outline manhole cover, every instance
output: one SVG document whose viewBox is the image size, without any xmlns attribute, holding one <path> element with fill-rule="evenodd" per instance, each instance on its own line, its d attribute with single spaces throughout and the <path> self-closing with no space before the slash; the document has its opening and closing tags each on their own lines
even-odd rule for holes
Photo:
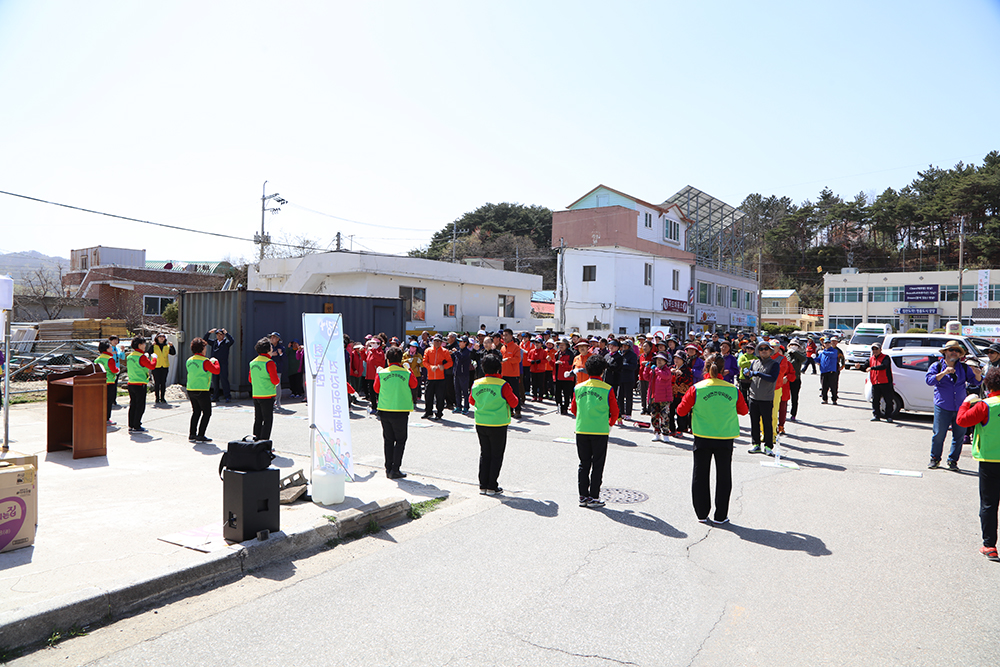
<svg viewBox="0 0 1000 667">
<path fill-rule="evenodd" d="M 646 501 L 650 496 L 640 491 L 622 488 L 603 488 L 600 495 L 600 499 L 606 503 L 619 504 L 634 504 Z"/>
</svg>

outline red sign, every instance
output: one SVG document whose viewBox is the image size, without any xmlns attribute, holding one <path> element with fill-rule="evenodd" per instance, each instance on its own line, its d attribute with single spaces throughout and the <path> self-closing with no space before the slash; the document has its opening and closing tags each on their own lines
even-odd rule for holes
<svg viewBox="0 0 1000 667">
<path fill-rule="evenodd" d="M 688 303 L 682 300 L 678 300 L 665 298 L 662 301 L 662 310 L 670 312 L 684 313 L 688 313 Z"/>
</svg>

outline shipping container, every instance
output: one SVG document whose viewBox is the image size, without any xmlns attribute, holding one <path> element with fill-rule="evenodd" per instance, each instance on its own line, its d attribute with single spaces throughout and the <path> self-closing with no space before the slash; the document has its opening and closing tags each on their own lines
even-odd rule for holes
<svg viewBox="0 0 1000 667">
<path fill-rule="evenodd" d="M 353 341 L 362 340 L 366 334 L 384 332 L 390 337 L 402 337 L 404 333 L 403 301 L 398 298 L 353 296 L 262 291 L 208 291 L 204 292 L 184 292 L 179 295 L 180 327 L 183 341 L 178 350 L 178 382 L 185 383 L 186 375 L 183 371 L 186 360 L 191 356 L 189 344 L 194 337 L 204 337 L 210 329 L 225 328 L 235 340 L 229 356 L 229 379 L 232 391 L 249 393 L 248 363 L 256 356 L 253 349 L 257 340 L 277 331 L 286 347 L 293 339 L 302 342 L 302 313 L 339 313 L 343 315 L 345 332 Z M 282 380 L 287 384 L 289 372 L 287 368 L 282 370 Z M 293 357 L 286 355 L 286 364 Z"/>
</svg>

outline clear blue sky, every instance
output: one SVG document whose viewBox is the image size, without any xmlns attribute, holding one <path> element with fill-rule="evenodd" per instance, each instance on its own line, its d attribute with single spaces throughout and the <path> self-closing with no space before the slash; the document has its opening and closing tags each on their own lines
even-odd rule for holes
<svg viewBox="0 0 1000 667">
<path fill-rule="evenodd" d="M 171 224 L 251 237 L 259 229 L 261 184 L 290 200 L 281 213 L 266 219 L 271 236 L 305 234 L 329 243 L 337 231 L 356 236 L 355 248 L 404 253 L 456 218 L 486 202 L 512 201 L 561 209 L 600 182 L 657 203 L 689 183 L 736 206 L 751 192 L 813 199 L 824 185 L 845 197 L 907 184 L 923 166 L 976 162 L 1000 144 L 1000 2 L 981 0 L 958 2 L 294 2 L 132 2 L 0 0 L 0 190 Z M 0 196 L 0 251 L 34 250 L 67 257 L 70 249 L 101 244 L 147 249 L 149 259 L 209 259 L 254 254 L 252 244 L 119 222 Z M 365 223 L 338 221 L 290 204 Z"/>
</svg>

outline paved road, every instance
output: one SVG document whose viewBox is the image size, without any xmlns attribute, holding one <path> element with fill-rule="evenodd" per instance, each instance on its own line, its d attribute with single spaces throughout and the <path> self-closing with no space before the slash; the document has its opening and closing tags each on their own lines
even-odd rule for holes
<svg viewBox="0 0 1000 667">
<path fill-rule="evenodd" d="M 872 424 L 861 394 L 862 374 L 845 372 L 841 406 L 819 404 L 817 376 L 805 376 L 799 424 L 790 425 L 785 444 L 801 471 L 762 467 L 740 439 L 734 459 L 733 525 L 724 528 L 699 525 L 690 506 L 690 443 L 653 443 L 648 433 L 615 430 L 604 484 L 648 493 L 647 502 L 589 510 L 576 507 L 574 445 L 552 441 L 572 434 L 570 419 L 537 410 L 512 430 L 501 483 L 511 493 L 501 500 L 479 496 L 475 489 L 477 449 L 474 433 L 439 426 L 412 429 L 403 468 L 433 477 L 454 495 L 442 510 L 369 538 L 266 570 L 233 585 L 175 602 L 19 660 L 12 664 L 211 665 L 335 664 L 340 665 L 884 665 L 974 665 L 995 663 L 1000 651 L 996 604 L 1000 567 L 978 555 L 977 483 L 967 450 L 960 473 L 925 470 L 931 429 L 928 415 L 901 419 L 896 425 Z M 357 462 L 381 465 L 378 422 L 369 418 L 353 420 Z M 304 420 L 280 419 L 275 430 L 279 450 L 301 453 L 308 447 Z M 156 428 L 184 428 L 185 410 L 161 416 Z M 921 479 L 879 475 L 880 467 L 921 471 Z"/>
</svg>

